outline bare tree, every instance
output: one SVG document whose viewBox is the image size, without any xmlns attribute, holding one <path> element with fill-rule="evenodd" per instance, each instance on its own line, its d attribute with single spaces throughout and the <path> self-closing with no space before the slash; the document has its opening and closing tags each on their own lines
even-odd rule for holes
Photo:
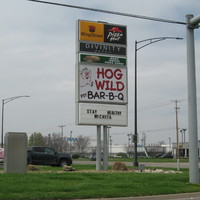
<svg viewBox="0 0 200 200">
<path fill-rule="evenodd" d="M 61 134 L 55 133 L 51 133 L 53 134 L 48 134 L 48 136 L 45 136 L 45 142 L 46 146 L 48 146 L 54 149 L 59 152 L 68 152 L 69 150 L 69 144 L 66 137 L 62 137 Z"/>
<path fill-rule="evenodd" d="M 80 135 L 81 136 L 78 136 L 76 140 L 73 142 L 73 146 L 76 153 L 80 155 L 84 155 L 88 149 L 90 144 L 90 140 L 89 137 L 84 136 Z"/>
</svg>

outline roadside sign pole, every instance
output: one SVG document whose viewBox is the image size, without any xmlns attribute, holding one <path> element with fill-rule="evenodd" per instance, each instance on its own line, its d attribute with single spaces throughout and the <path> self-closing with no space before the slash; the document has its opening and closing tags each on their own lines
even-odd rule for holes
<svg viewBox="0 0 200 200">
<path fill-rule="evenodd" d="M 106 172 L 108 169 L 108 139 L 107 135 L 108 137 L 107 132 L 107 126 L 103 126 L 103 168 Z"/>
<path fill-rule="evenodd" d="M 101 169 L 101 126 L 97 126 L 97 142 L 96 157 L 96 171 L 100 171 Z"/>
</svg>

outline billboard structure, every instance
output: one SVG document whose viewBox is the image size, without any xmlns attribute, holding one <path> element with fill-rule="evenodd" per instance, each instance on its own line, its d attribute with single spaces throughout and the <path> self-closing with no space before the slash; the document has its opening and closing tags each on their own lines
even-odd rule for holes
<svg viewBox="0 0 200 200">
<path fill-rule="evenodd" d="M 126 63 L 127 49 L 127 45 L 126 26 L 97 22 L 78 20 L 77 43 L 77 53 L 76 76 L 76 123 L 79 125 L 94 125 L 127 126 L 128 116 L 127 112 L 128 98 L 127 61 Z"/>
</svg>

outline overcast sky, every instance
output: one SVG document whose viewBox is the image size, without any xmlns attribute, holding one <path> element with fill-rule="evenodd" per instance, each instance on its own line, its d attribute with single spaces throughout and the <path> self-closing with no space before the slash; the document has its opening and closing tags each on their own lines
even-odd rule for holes
<svg viewBox="0 0 200 200">
<path fill-rule="evenodd" d="M 162 141 L 168 143 L 170 137 L 172 142 L 176 142 L 175 117 L 175 100 L 179 100 L 179 128 L 187 128 L 187 77 L 186 54 L 186 29 L 185 25 L 170 24 L 134 18 L 118 16 L 107 14 L 37 3 L 25 0 L 3 0 L 0 4 L 0 98 L 4 99 L 15 96 L 24 95 L 30 95 L 30 98 L 20 98 L 5 105 L 4 132 L 19 131 L 25 132 L 29 135 L 34 132 L 40 132 L 45 135 L 49 133 L 58 133 L 62 131 L 59 125 L 64 125 L 64 136 L 68 136 L 71 130 L 74 138 L 79 135 L 96 137 L 96 126 L 75 126 L 75 85 L 76 23 L 78 19 L 94 21 L 102 21 L 127 26 L 128 48 L 128 85 L 129 91 L 128 114 L 129 122 L 128 127 L 112 127 L 110 133 L 114 144 L 127 144 L 128 139 L 127 134 L 134 132 L 133 117 L 134 111 L 133 107 L 134 75 L 134 42 L 155 37 L 183 37 L 183 40 L 166 40 L 149 46 L 138 51 L 138 129 L 139 135 L 146 134 L 146 143 L 150 144 Z M 199 15 L 200 7 L 199 0 L 170 0 L 166 1 L 154 0 L 126 0 L 122 1 L 110 0 L 93 1 L 89 0 L 50 0 L 48 1 L 122 12 L 185 22 L 187 14 Z M 200 86 L 200 30 L 195 30 L 197 91 L 198 103 L 200 105 L 200 98 L 199 94 Z M 188 141 L 188 132 L 186 132 L 186 141 Z"/>
</svg>

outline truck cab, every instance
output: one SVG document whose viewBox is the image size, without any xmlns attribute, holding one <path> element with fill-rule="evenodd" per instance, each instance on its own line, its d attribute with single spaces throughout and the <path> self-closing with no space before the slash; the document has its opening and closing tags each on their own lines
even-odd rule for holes
<svg viewBox="0 0 200 200">
<path fill-rule="evenodd" d="M 28 147 L 28 164 L 43 165 L 50 165 L 54 166 L 59 165 L 59 166 L 70 165 L 72 164 L 72 160 L 70 155 L 65 153 L 58 153 L 54 150 L 52 148 L 46 147 L 41 147 L 37 146 L 39 147 Z"/>
</svg>

